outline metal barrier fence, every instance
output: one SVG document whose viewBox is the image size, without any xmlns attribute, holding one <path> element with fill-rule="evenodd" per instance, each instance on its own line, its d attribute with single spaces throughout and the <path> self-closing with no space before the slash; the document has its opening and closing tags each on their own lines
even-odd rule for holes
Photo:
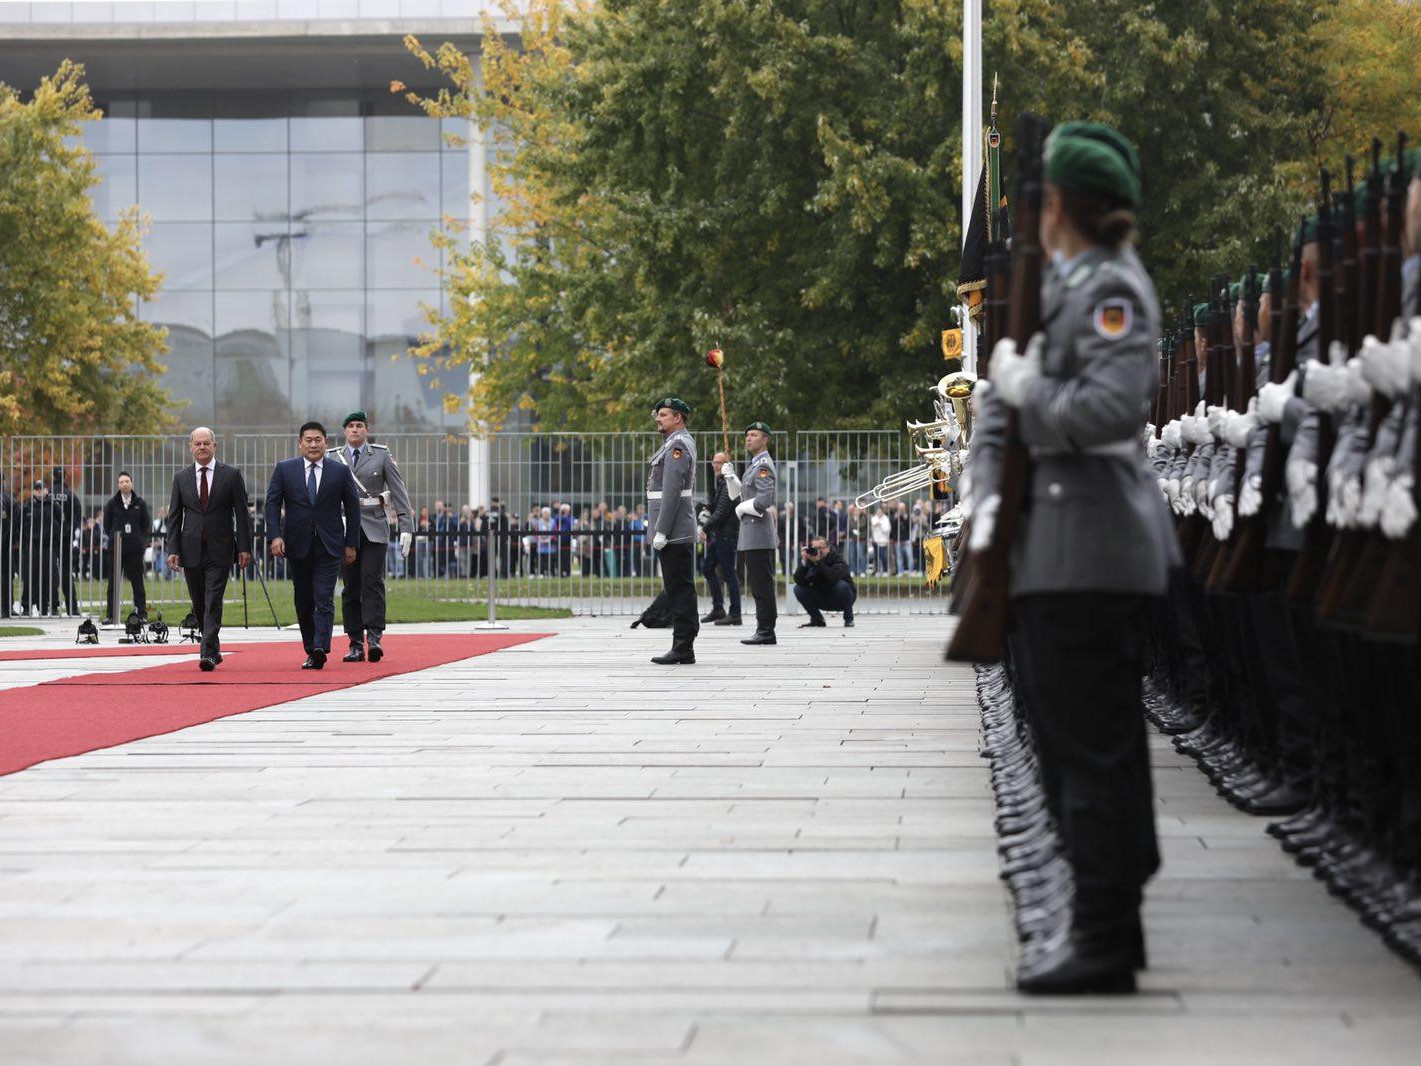
<svg viewBox="0 0 1421 1066">
<path fill-rule="evenodd" d="M 499 607 L 570 609 L 575 613 L 637 615 L 661 587 L 644 522 L 646 464 L 661 440 L 655 433 L 507 433 L 482 443 L 446 434 L 378 434 L 373 439 L 390 447 L 409 489 L 417 538 L 409 558 L 402 557 L 394 537 L 386 559 L 391 621 L 476 618 L 490 599 L 490 575 Z M 160 611 L 171 626 L 188 612 L 187 586 L 166 567 L 162 542 L 174 473 L 192 462 L 185 436 L 34 437 L 0 437 L 0 613 L 86 615 L 121 621 L 137 608 L 135 585 L 141 588 L 148 615 Z M 811 534 L 826 535 L 848 562 L 858 590 L 857 612 L 944 613 L 946 596 L 923 588 L 921 540 L 948 502 L 919 498 L 861 512 L 852 500 L 887 474 L 916 462 L 906 434 L 889 431 L 802 431 L 776 434 L 771 446 L 779 470 L 781 546 L 778 573 L 785 611 L 800 609 L 789 591 L 792 573 Z M 229 585 L 226 624 L 266 625 L 273 620 L 257 578 L 265 580 L 278 620 L 289 623 L 295 614 L 282 560 L 268 556 L 262 501 L 275 462 L 296 454 L 295 435 L 227 434 L 217 437 L 217 459 L 242 471 L 251 502 L 257 559 Z M 708 498 L 713 477 L 709 458 L 723 446 L 718 433 L 698 433 L 697 501 Z M 130 474 L 134 496 L 147 505 L 122 507 L 117 491 L 120 473 Z M 744 468 L 743 442 L 731 440 L 735 463 Z M 702 603 L 709 607 L 708 589 L 698 577 Z M 470 499 L 482 484 L 487 498 Z M 745 614 L 754 613 L 747 588 Z"/>
</svg>

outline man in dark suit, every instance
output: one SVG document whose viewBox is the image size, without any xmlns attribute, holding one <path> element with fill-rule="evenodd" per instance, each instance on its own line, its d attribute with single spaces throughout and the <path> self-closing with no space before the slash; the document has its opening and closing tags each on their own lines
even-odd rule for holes
<svg viewBox="0 0 1421 1066">
<path fill-rule="evenodd" d="M 273 556 L 287 558 L 293 584 L 296 613 L 307 657 L 302 669 L 322 669 L 330 652 L 335 612 L 333 590 L 342 565 L 349 566 L 356 560 L 361 528 L 359 493 L 350 468 L 336 461 L 325 462 L 327 434 L 322 424 L 312 421 L 301 426 L 299 440 L 300 455 L 276 464 L 266 495 L 265 524 Z"/>
<path fill-rule="evenodd" d="M 166 551 L 169 568 L 183 571 L 190 594 L 193 614 L 203 635 L 199 664 L 202 671 L 211 672 L 222 660 L 219 637 L 225 589 L 234 561 L 244 568 L 251 560 L 252 532 L 247 513 L 247 491 L 240 470 L 215 460 L 215 437 L 208 427 L 199 427 L 190 433 L 189 448 L 195 463 L 179 471 L 174 477 L 167 520 Z"/>
</svg>

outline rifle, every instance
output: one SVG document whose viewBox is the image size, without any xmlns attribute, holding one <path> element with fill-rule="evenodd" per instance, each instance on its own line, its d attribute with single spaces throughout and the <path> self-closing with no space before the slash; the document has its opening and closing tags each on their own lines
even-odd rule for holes
<svg viewBox="0 0 1421 1066">
<path fill-rule="evenodd" d="M 1008 618 L 1010 583 L 1010 555 L 1026 490 L 1030 457 L 1021 439 L 1016 411 L 1008 409 L 1006 416 L 1006 438 L 999 471 L 1000 503 L 991 544 L 985 550 L 974 553 L 961 603 L 960 619 L 945 653 L 948 660 L 972 662 L 998 662 L 1003 657 Z M 1017 231 L 1013 241 L 1007 334 L 1022 351 L 1040 327 L 1042 253 L 1039 241 L 1039 223 L 1042 195 L 1042 149 L 1047 126 L 1028 114 L 1021 119 L 1018 129 L 1019 202 Z"/>
<path fill-rule="evenodd" d="M 1364 623 L 1365 636 L 1372 640 L 1416 644 L 1421 634 L 1421 521 L 1415 521 L 1404 538 L 1389 542 L 1384 562 L 1367 608 Z M 1421 485 L 1421 448 L 1413 437 L 1412 471 L 1413 481 L 1413 501 L 1417 501 L 1416 488 Z M 1421 383 L 1413 382 L 1408 401 L 1414 413 L 1421 409 Z"/>
<path fill-rule="evenodd" d="M 1255 347 L 1259 294 L 1256 287 L 1256 266 L 1250 263 L 1239 294 L 1243 305 L 1243 330 L 1238 346 L 1239 354 L 1233 410 L 1246 413 L 1250 402 L 1256 395 L 1256 352 Z M 1232 537 L 1221 542 L 1207 578 L 1207 587 L 1214 591 L 1228 591 L 1226 576 L 1238 540 Z M 1236 507 L 1241 493 L 1248 452 L 1246 446 L 1236 450 L 1231 478 L 1233 499 Z M 1237 533 L 1237 515 L 1235 511 L 1235 528 L 1233 532 Z"/>
<path fill-rule="evenodd" d="M 1284 461 L 1280 425 L 1275 424 L 1268 426 L 1260 472 L 1260 511 L 1240 519 L 1236 545 L 1223 579 L 1223 587 L 1232 592 L 1255 593 L 1264 589 L 1264 564 L 1269 507 L 1282 489 Z M 1292 255 L 1290 276 L 1285 298 L 1282 292 L 1280 263 L 1277 250 L 1268 283 L 1272 298 L 1270 312 L 1270 382 L 1281 385 L 1295 369 L 1297 332 L 1300 319 L 1299 301 L 1302 245 L 1305 222 L 1300 223 Z"/>
<path fill-rule="evenodd" d="M 1287 602 L 1301 607 L 1312 604 L 1331 543 L 1331 528 L 1325 520 L 1327 489 L 1327 465 L 1335 440 L 1335 428 L 1330 414 L 1318 412 L 1319 424 L 1317 462 L 1317 507 L 1304 532 L 1304 541 L 1293 566 L 1286 590 Z M 1331 211 L 1330 176 L 1325 168 L 1320 171 L 1321 191 L 1318 206 L 1318 247 L 1317 270 L 1318 302 L 1318 348 L 1320 359 L 1326 362 L 1331 344 L 1337 334 L 1337 307 L 1334 290 L 1334 230 Z"/>
<path fill-rule="evenodd" d="M 1228 294 L 1229 284 L 1227 275 L 1215 275 L 1211 282 L 1210 319 L 1207 329 L 1209 353 L 1205 374 L 1205 392 L 1206 406 L 1228 407 L 1234 386 L 1233 364 L 1234 360 L 1233 333 Z M 1220 543 L 1213 535 L 1208 522 L 1201 516 L 1196 516 L 1201 530 L 1190 565 L 1190 572 L 1197 581 L 1206 584 L 1219 551 Z"/>
</svg>

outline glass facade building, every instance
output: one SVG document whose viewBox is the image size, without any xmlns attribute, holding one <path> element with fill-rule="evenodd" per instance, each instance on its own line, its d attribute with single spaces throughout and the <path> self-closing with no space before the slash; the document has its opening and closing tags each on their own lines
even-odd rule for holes
<svg viewBox="0 0 1421 1066">
<path fill-rule="evenodd" d="M 165 276 L 160 294 L 139 313 L 169 330 L 166 386 L 183 403 L 182 421 L 233 430 L 288 429 L 311 416 L 335 423 L 349 409 L 368 409 L 384 431 L 463 427 L 464 415 L 445 413 L 443 396 L 467 388 L 467 374 L 422 375 L 407 350 L 427 327 L 422 308 L 441 309 L 440 253 L 429 237 L 449 218 L 469 218 L 474 167 L 469 145 L 449 145 L 444 133 L 467 134 L 467 125 L 431 119 L 388 89 L 392 78 L 419 85 L 421 72 L 401 46 L 398 26 L 381 37 L 323 36 L 307 25 L 298 41 L 221 40 L 220 25 L 183 51 L 180 41 L 133 45 L 99 40 L 0 43 L 0 60 L 11 53 L 37 77 L 67 57 L 86 62 L 93 97 L 107 117 L 86 127 L 83 137 L 103 179 L 93 193 L 96 210 L 109 223 L 136 204 L 150 219 L 144 243 L 152 268 Z M 162 65 L 163 55 L 184 59 Z"/>
</svg>

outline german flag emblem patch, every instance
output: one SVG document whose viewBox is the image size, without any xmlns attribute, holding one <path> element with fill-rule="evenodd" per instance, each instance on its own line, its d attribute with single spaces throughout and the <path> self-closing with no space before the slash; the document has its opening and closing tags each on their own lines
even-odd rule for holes
<svg viewBox="0 0 1421 1066">
<path fill-rule="evenodd" d="M 683 454 L 682 449 L 678 448 L 673 448 L 673 458 L 678 460 L 681 459 Z"/>
<path fill-rule="evenodd" d="M 758 473 L 758 477 L 764 478 L 769 476 L 769 470 L 765 467 L 761 467 Z"/>
<path fill-rule="evenodd" d="M 1093 323 L 1095 331 L 1102 338 L 1113 341 L 1124 337 L 1130 330 L 1132 323 L 1132 310 L 1128 301 L 1122 299 L 1106 300 L 1096 306 L 1093 313 Z"/>
</svg>

